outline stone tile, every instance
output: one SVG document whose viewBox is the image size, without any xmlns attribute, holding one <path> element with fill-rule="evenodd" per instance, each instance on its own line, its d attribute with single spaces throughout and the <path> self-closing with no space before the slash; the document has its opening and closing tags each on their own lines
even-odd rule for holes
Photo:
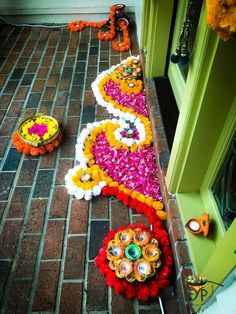
<svg viewBox="0 0 236 314">
<path fill-rule="evenodd" d="M 34 271 L 39 244 L 40 238 L 40 236 L 25 236 L 23 239 L 19 256 L 16 266 L 15 273 L 17 277 L 30 277 L 32 276 Z"/>
<path fill-rule="evenodd" d="M 72 86 L 71 92 L 70 95 L 70 100 L 77 100 L 82 98 L 82 90 L 83 92 L 82 86 Z"/>
<path fill-rule="evenodd" d="M 15 91 L 19 83 L 17 80 L 9 80 L 3 92 L 3 93 L 8 94 L 14 94 Z"/>
<path fill-rule="evenodd" d="M 144 215 L 133 215 L 132 217 L 132 221 L 134 225 L 140 224 L 144 224 L 148 226 L 149 226 L 148 218 Z"/>
<path fill-rule="evenodd" d="M 82 87 L 84 84 L 85 73 L 81 73 L 77 72 L 75 73 L 74 73 L 72 85 L 74 86 L 75 85 L 80 85 L 82 90 Z"/>
<path fill-rule="evenodd" d="M 20 68 L 15 68 L 10 78 L 10 80 L 15 79 L 20 79 L 22 76 L 24 72 L 24 69 Z"/>
<path fill-rule="evenodd" d="M 27 68 L 26 71 L 26 73 L 32 73 L 32 74 L 36 73 L 36 71 L 39 65 L 38 63 L 30 63 Z"/>
<path fill-rule="evenodd" d="M 54 151 L 48 154 L 42 155 L 41 161 L 40 164 L 40 168 L 43 169 L 47 169 L 54 168 L 56 158 L 58 151 L 58 149 L 55 149 Z"/>
<path fill-rule="evenodd" d="M 17 120 L 17 118 L 9 117 L 5 117 L 5 118 L 2 124 L 1 129 L 1 133 L 2 133 L 4 129 L 4 134 L 2 135 L 7 136 L 11 136 L 16 124 Z"/>
<path fill-rule="evenodd" d="M 41 99 L 51 101 L 55 98 L 54 97 L 56 92 L 56 88 L 54 87 L 46 87 L 45 92 L 44 90 L 43 98 Z"/>
<path fill-rule="evenodd" d="M 91 218 L 94 219 L 107 219 L 109 214 L 109 200 L 107 197 L 101 196 L 97 196 L 97 197 L 92 199 L 91 204 L 92 211 L 91 212 Z"/>
<path fill-rule="evenodd" d="M 78 117 L 68 117 L 66 123 L 64 130 L 63 128 L 63 133 L 67 135 L 77 135 L 78 133 L 79 121 Z"/>
<path fill-rule="evenodd" d="M 43 60 L 42 61 L 41 66 L 45 67 L 49 67 L 51 65 L 52 61 L 53 58 L 50 56 L 44 56 Z"/>
<path fill-rule="evenodd" d="M 15 250 L 15 248 L 19 234 L 22 222 L 21 220 L 11 220 L 5 222 L 0 238 L 0 259 L 9 259 L 13 258 Z"/>
<path fill-rule="evenodd" d="M 173 299 L 165 300 L 164 301 L 164 305 L 163 303 L 164 307 L 165 313 L 182 314 L 184 314 L 179 311 L 179 307 L 176 299 L 174 297 Z"/>
<path fill-rule="evenodd" d="M 16 94 L 15 95 L 14 100 L 18 101 L 20 100 L 24 101 L 26 99 L 29 89 L 29 87 L 19 87 Z"/>
<path fill-rule="evenodd" d="M 73 71 L 73 67 L 68 67 L 64 66 L 62 74 L 63 79 L 64 78 L 71 78 Z"/>
<path fill-rule="evenodd" d="M 134 304 L 133 300 L 128 298 L 123 295 L 117 293 L 112 290 L 112 300 L 111 304 L 112 308 L 112 314 L 118 314 L 124 311 L 125 308 L 126 313 L 132 314 L 135 313 L 134 308 Z M 140 314 L 140 311 L 139 312 Z"/>
<path fill-rule="evenodd" d="M 63 283 L 62 287 L 61 298 L 60 309 L 60 313 L 63 314 L 69 313 L 78 314 L 82 313 L 82 293 L 83 287 L 81 283 Z"/>
<path fill-rule="evenodd" d="M 59 75 L 58 74 L 52 75 L 54 74 L 51 74 L 48 79 L 47 84 L 49 86 L 56 86 L 58 82 L 59 78 Z"/>
<path fill-rule="evenodd" d="M 16 173 L 8 172 L 1 172 L 0 175 L 0 200 L 6 200 L 8 199 L 8 195 L 10 191 L 15 174 Z"/>
<path fill-rule="evenodd" d="M 12 102 L 7 112 L 7 116 L 10 117 L 19 117 L 21 110 L 21 109 L 23 105 L 23 101 L 19 102 Z"/>
<path fill-rule="evenodd" d="M 26 106 L 28 108 L 38 108 L 40 99 L 41 97 L 41 93 L 31 93 L 29 96 Z"/>
<path fill-rule="evenodd" d="M 1 220 L 1 219 L 3 215 L 7 202 L 0 202 L 0 222 Z"/>
<path fill-rule="evenodd" d="M 108 68 L 109 70 L 109 62 L 99 62 L 99 73 L 100 73 L 107 70 Z"/>
<path fill-rule="evenodd" d="M 53 101 L 41 101 L 40 103 L 39 112 L 44 114 L 46 115 L 50 115 L 53 104 Z"/>
<path fill-rule="evenodd" d="M 62 92 L 58 92 L 55 99 L 55 106 L 60 106 L 65 107 L 67 104 L 67 100 L 69 95 L 68 91 L 64 91 Z"/>
<path fill-rule="evenodd" d="M 2 136 L 0 138 L 1 142 L 0 149 L 0 158 L 3 157 L 3 156 L 5 153 L 7 147 L 10 140 L 10 137 Z"/>
<path fill-rule="evenodd" d="M 111 206 L 111 217 L 112 229 L 115 229 L 123 225 L 128 225 L 129 223 L 129 216 L 128 207 L 119 202 L 113 203 L 112 201 Z"/>
<path fill-rule="evenodd" d="M 175 244 L 176 251 L 178 263 L 179 269 L 181 266 L 185 266 L 190 264 L 191 263 L 189 254 L 188 250 L 187 243 L 186 241 L 177 241 Z"/>
<path fill-rule="evenodd" d="M 76 63 L 76 66 L 75 71 L 78 72 L 85 72 L 86 64 L 86 62 L 82 61 L 80 61 Z"/>
<path fill-rule="evenodd" d="M 65 108 L 64 108 L 56 107 L 58 108 L 54 108 L 53 113 L 54 114 L 52 114 L 54 118 L 58 121 L 59 125 L 63 123 L 65 112 Z M 63 142 L 64 144 L 64 139 Z"/>
<path fill-rule="evenodd" d="M 90 106 L 94 106 L 96 102 L 95 96 L 94 95 L 92 91 L 93 90 L 88 90 L 84 92 L 84 98 L 83 103 L 85 107 Z"/>
<path fill-rule="evenodd" d="M 65 185 L 65 176 L 69 169 L 72 168 L 73 160 L 67 159 L 62 159 L 59 161 L 58 170 L 57 168 L 56 183 L 54 184 L 59 185 Z"/>
<path fill-rule="evenodd" d="M 44 242 L 44 248 L 43 252 L 42 259 L 59 259 L 61 258 L 63 242 L 64 235 L 65 221 L 58 220 L 50 220 L 52 221 L 48 221 L 46 236 Z"/>
<path fill-rule="evenodd" d="M 41 232 L 43 227 L 45 212 L 46 214 L 46 209 L 48 201 L 46 200 L 32 200 L 31 204 L 27 221 L 26 225 L 25 232 L 30 233 L 34 233 Z"/>
<path fill-rule="evenodd" d="M 67 216 L 68 206 L 69 195 L 67 189 L 63 187 L 55 187 L 54 191 L 51 205 L 50 210 L 50 217 L 53 218 L 64 218 Z"/>
<path fill-rule="evenodd" d="M 87 89 L 91 89 L 91 84 L 94 82 L 95 78 L 93 77 L 87 77 L 85 87 L 86 91 Z"/>
<path fill-rule="evenodd" d="M 81 106 L 81 102 L 78 100 L 72 100 L 69 102 L 68 111 L 68 116 L 75 116 L 79 117 L 80 116 Z"/>
<path fill-rule="evenodd" d="M 0 261 L 0 300 L 1 300 L 3 295 L 4 289 L 6 284 L 10 269 L 11 265 L 11 262 L 9 261 Z"/>
<path fill-rule="evenodd" d="M 91 65 L 97 65 L 98 63 L 98 56 L 96 55 L 90 55 L 88 60 L 88 64 Z"/>
<path fill-rule="evenodd" d="M 33 195 L 34 198 L 41 197 L 49 197 L 50 190 L 51 188 L 51 184 L 54 170 L 39 170 Z"/>
<path fill-rule="evenodd" d="M 22 218 L 24 217 L 28 199 L 31 188 L 29 187 L 16 187 L 14 190 L 10 205 L 8 214 L 8 218 Z"/>
<path fill-rule="evenodd" d="M 109 221 L 104 221 L 100 220 L 102 221 L 91 221 L 90 238 L 89 255 L 89 259 L 94 259 L 98 254 L 103 245 L 103 238 L 107 235 L 109 228 Z M 96 241 L 93 240 L 96 239 Z"/>
<path fill-rule="evenodd" d="M 75 154 L 75 146 L 77 138 L 76 136 L 67 136 L 65 137 L 64 137 L 62 146 L 60 148 L 60 157 L 63 158 L 74 158 Z"/>
<path fill-rule="evenodd" d="M 88 59 L 87 58 L 87 52 L 83 51 L 84 52 L 80 51 L 79 50 L 77 57 L 78 62 L 79 61 Z"/>
<path fill-rule="evenodd" d="M 101 51 L 100 56 L 100 61 L 107 62 L 107 61 L 109 58 L 109 51 Z"/>
<path fill-rule="evenodd" d="M 89 66 L 87 72 L 87 76 L 90 77 L 90 76 L 94 78 L 93 79 L 97 76 L 97 66 Z M 92 47 L 90 48 L 94 48 L 96 47 Z"/>
<path fill-rule="evenodd" d="M 45 80 L 41 79 L 36 79 L 33 86 L 32 91 L 33 92 L 42 92 L 44 88 L 45 82 Z"/>
<path fill-rule="evenodd" d="M 10 103 L 13 96 L 14 95 L 2 95 L 0 98 L 0 109 L 8 109 L 8 107 Z"/>
<path fill-rule="evenodd" d="M 27 311 L 27 306 L 29 298 L 30 293 L 31 285 L 32 284 L 30 280 L 25 280 L 23 281 L 13 281 L 9 292 L 9 299 L 7 300 L 7 304 L 5 313 L 26 313 Z"/>
<path fill-rule="evenodd" d="M 3 87 L 7 79 L 7 75 L 3 74 L 0 74 L 0 87 Z"/>
<path fill-rule="evenodd" d="M 93 38 L 90 40 L 90 45 L 93 47 L 97 47 L 99 46 L 99 42 L 100 42 L 97 37 L 97 30 L 91 29 L 92 34 L 92 38 L 94 36 L 96 38 Z M 97 50 L 93 51 L 96 52 L 96 51 Z"/>
<path fill-rule="evenodd" d="M 34 74 L 26 74 L 23 76 L 23 80 L 21 82 L 21 86 L 27 86 L 31 85 L 34 78 Z"/>
<path fill-rule="evenodd" d="M 172 232 L 171 234 L 173 237 L 174 242 L 176 242 L 178 240 L 183 240 L 185 239 L 185 235 L 183 229 L 181 219 L 177 218 L 176 218 L 172 220 L 171 228 Z"/>
<path fill-rule="evenodd" d="M 120 64 L 120 56 L 110 56 L 110 66 Z"/>
<path fill-rule="evenodd" d="M 70 224 L 69 229 L 69 233 L 71 234 L 76 233 L 87 233 L 88 212 L 88 202 L 84 200 L 78 200 L 74 199 L 72 202 L 71 211 Z"/>
<path fill-rule="evenodd" d="M 41 262 L 39 275 L 37 287 L 33 305 L 33 311 L 54 311 L 55 309 L 55 305 L 57 289 L 57 284 L 59 275 L 60 263 L 58 262 Z"/>
<path fill-rule="evenodd" d="M 86 310 L 89 311 L 97 311 L 108 310 L 108 289 L 107 287 L 104 279 L 100 273 L 98 269 L 93 263 L 89 263 L 88 274 L 88 282 L 87 295 L 87 299 Z"/>
<path fill-rule="evenodd" d="M 68 238 L 67 245 L 66 259 L 65 263 L 64 276 L 65 279 L 83 279 L 84 275 L 84 271 L 86 256 L 86 239 L 88 239 L 84 236 L 74 236 Z"/>
<path fill-rule="evenodd" d="M 8 153 L 7 157 L 3 166 L 3 171 L 13 171 L 17 169 L 22 155 L 14 148 L 10 148 L 9 152 Z"/>
<path fill-rule="evenodd" d="M 89 107 L 84 107 L 83 110 L 82 119 L 81 123 L 84 124 L 90 123 L 94 122 L 95 118 L 95 108 L 91 106 L 87 106 Z"/>
</svg>

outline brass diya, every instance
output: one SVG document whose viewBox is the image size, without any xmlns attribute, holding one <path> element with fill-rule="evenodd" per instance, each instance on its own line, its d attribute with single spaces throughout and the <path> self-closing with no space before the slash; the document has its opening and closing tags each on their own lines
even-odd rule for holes
<svg viewBox="0 0 236 314">
<path fill-rule="evenodd" d="M 117 67 L 114 71 L 117 77 L 117 78 L 126 80 L 135 79 L 139 78 L 142 74 L 142 69 L 140 60 L 135 59 L 131 61 L 129 65 L 125 64 L 122 64 Z"/>
<path fill-rule="evenodd" d="M 154 237 L 153 239 L 151 235 L 148 231 L 137 228 L 133 230 L 129 228 L 119 231 L 115 234 L 113 239 L 109 242 L 107 247 L 106 256 L 109 261 L 109 266 L 111 270 L 115 271 L 116 276 L 119 278 L 125 278 L 128 282 L 132 282 L 136 281 L 141 282 L 145 281 L 146 279 L 155 275 L 158 269 L 161 265 L 161 251 L 158 246 L 158 242 Z"/>
<path fill-rule="evenodd" d="M 44 145 L 51 143 L 54 139 L 56 139 L 59 134 L 60 131 L 58 123 L 56 119 L 50 116 L 40 114 L 36 114 L 36 115 L 26 119 L 22 121 L 17 131 L 21 139 L 28 144 L 32 145 L 32 146 L 36 147 Z M 33 133 L 30 135 L 29 131 L 30 127 L 34 126 L 37 124 L 43 126 L 47 128 L 47 132 L 43 133 L 46 134 L 46 138 L 42 138 L 45 136 L 40 136 L 36 134 L 36 136 L 32 135 Z"/>
</svg>

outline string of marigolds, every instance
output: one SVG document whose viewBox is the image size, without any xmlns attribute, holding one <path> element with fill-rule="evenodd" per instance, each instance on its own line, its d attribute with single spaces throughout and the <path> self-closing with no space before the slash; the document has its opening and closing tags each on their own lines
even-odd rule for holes
<svg viewBox="0 0 236 314">
<path fill-rule="evenodd" d="M 91 27 L 100 29 L 106 26 L 110 27 L 108 31 L 98 31 L 98 39 L 105 41 L 110 41 L 115 38 L 117 34 L 117 30 L 122 33 L 122 37 L 121 41 L 117 40 L 112 42 L 112 46 L 114 50 L 119 51 L 126 51 L 130 49 L 131 43 L 129 32 L 129 27 L 128 29 L 129 21 L 125 16 L 121 16 L 120 11 L 126 7 L 122 4 L 113 5 L 110 9 L 110 13 L 109 18 L 99 22 L 93 22 L 82 20 L 77 20 L 73 21 L 68 24 L 68 28 L 70 31 L 77 32 L 83 31 L 87 27 Z"/>
</svg>

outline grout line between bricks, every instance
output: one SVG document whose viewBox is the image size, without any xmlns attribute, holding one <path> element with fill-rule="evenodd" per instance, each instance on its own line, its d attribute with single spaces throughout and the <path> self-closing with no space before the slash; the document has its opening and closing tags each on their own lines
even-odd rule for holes
<svg viewBox="0 0 236 314">
<path fill-rule="evenodd" d="M 91 229 L 91 225 L 90 221 L 91 215 L 91 211 L 92 205 L 90 200 L 89 205 L 88 222 L 88 234 L 86 244 L 86 259 L 85 263 L 84 280 L 83 292 L 82 305 L 82 312 L 83 314 L 87 314 L 87 308 L 86 310 L 87 304 L 87 298 L 88 280 L 88 268 L 90 260 L 89 259 L 89 247 L 91 232 L 90 234 Z"/>
<path fill-rule="evenodd" d="M 56 305 L 55 309 L 56 313 L 59 313 L 60 307 L 61 296 L 62 290 L 62 286 L 65 281 L 64 276 L 64 271 L 66 258 L 67 250 L 67 244 L 69 236 L 69 232 L 71 213 L 71 209 L 73 197 L 71 196 L 70 196 L 68 204 L 68 208 L 67 212 L 65 228 L 63 243 L 62 254 L 61 265 L 58 283 L 57 290 L 56 301 Z M 68 97 L 67 102 L 66 110 L 64 114 L 65 117 L 68 118 L 69 105 L 70 97 Z M 73 70 L 72 72 L 72 76 L 73 78 L 75 72 L 76 66 L 76 62 L 74 62 Z M 73 80 L 71 80 L 69 90 L 69 95 L 70 95 L 72 88 L 73 84 Z M 77 46 L 76 57 L 76 59 L 79 51 L 79 44 Z M 80 35 L 79 33 L 79 43 L 80 41 L 81 33 Z M 67 48 L 67 52 L 68 52 L 69 46 L 68 44 Z M 66 59 L 67 58 L 64 58 L 64 64 Z M 71 31 L 70 33 L 70 38 L 71 36 Z M 67 56 L 66 52 L 65 56 Z"/>
<path fill-rule="evenodd" d="M 26 223 L 28 219 L 29 212 L 30 210 L 31 198 L 33 194 L 36 183 L 36 179 L 32 184 L 32 188 L 30 191 L 25 209 L 25 214 L 23 219 L 23 222 L 20 228 L 20 231 L 16 245 L 16 248 L 11 267 L 8 277 L 6 285 L 4 291 L 3 299 L 1 307 L 2 307 L 4 313 L 5 308 L 7 304 L 7 299 L 11 283 L 14 278 L 14 275 L 16 264 L 18 260 L 21 248 L 21 244 L 24 236 L 24 232 L 26 227 Z M 20 174 L 19 170 L 16 174 L 14 182 L 17 182 L 18 178 Z M 9 204 L 12 202 L 10 202 L 9 201 L 7 211 L 6 209 L 4 213 L 6 217 L 6 214 L 7 216 L 10 206 Z M 35 173 L 35 177 L 37 176 L 39 168 L 39 164 L 38 162 L 37 167 Z M 15 183 L 14 185 L 14 191 L 15 189 Z M 23 160 L 21 160 L 22 164 Z M 0 232 L 1 234 L 1 229 Z"/>
<path fill-rule="evenodd" d="M 50 210 L 52 200 L 53 190 L 54 189 L 50 189 L 50 194 L 48 200 L 47 208 L 46 208 L 43 227 L 42 234 L 39 246 L 38 253 L 35 264 L 35 269 L 34 273 L 32 286 L 30 295 L 27 309 L 27 313 L 32 313 L 33 304 L 37 286 L 38 282 L 38 278 L 40 269 L 40 262 L 42 257 L 44 246 L 44 242 L 46 234 L 47 227 Z M 55 184 L 56 177 L 57 171 L 54 171 L 51 186 L 54 186 Z M 58 169 L 59 159 L 59 155 L 58 153 L 55 163 L 55 169 Z M 60 34 L 56 48 L 56 50 L 59 44 L 62 32 L 60 29 Z M 39 167 L 40 163 L 38 164 L 37 175 L 40 168 Z M 50 36 L 48 36 L 47 43 L 49 40 Z"/>
</svg>

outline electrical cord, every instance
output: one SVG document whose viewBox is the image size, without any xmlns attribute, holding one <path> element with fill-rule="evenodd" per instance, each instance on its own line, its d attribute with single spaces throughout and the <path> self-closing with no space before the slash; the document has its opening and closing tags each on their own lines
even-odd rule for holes
<svg viewBox="0 0 236 314">
<path fill-rule="evenodd" d="M 11 22 L 3 17 L 4 16 L 0 16 L 0 19 L 4 21 L 10 25 L 18 27 L 30 27 L 34 28 L 32 27 L 50 28 L 62 28 L 67 27 L 67 24 L 56 25 L 54 26 L 52 25 L 48 26 L 50 25 L 36 24 L 24 24 L 26 23 L 20 24 L 16 24 L 12 22 Z"/>
</svg>

